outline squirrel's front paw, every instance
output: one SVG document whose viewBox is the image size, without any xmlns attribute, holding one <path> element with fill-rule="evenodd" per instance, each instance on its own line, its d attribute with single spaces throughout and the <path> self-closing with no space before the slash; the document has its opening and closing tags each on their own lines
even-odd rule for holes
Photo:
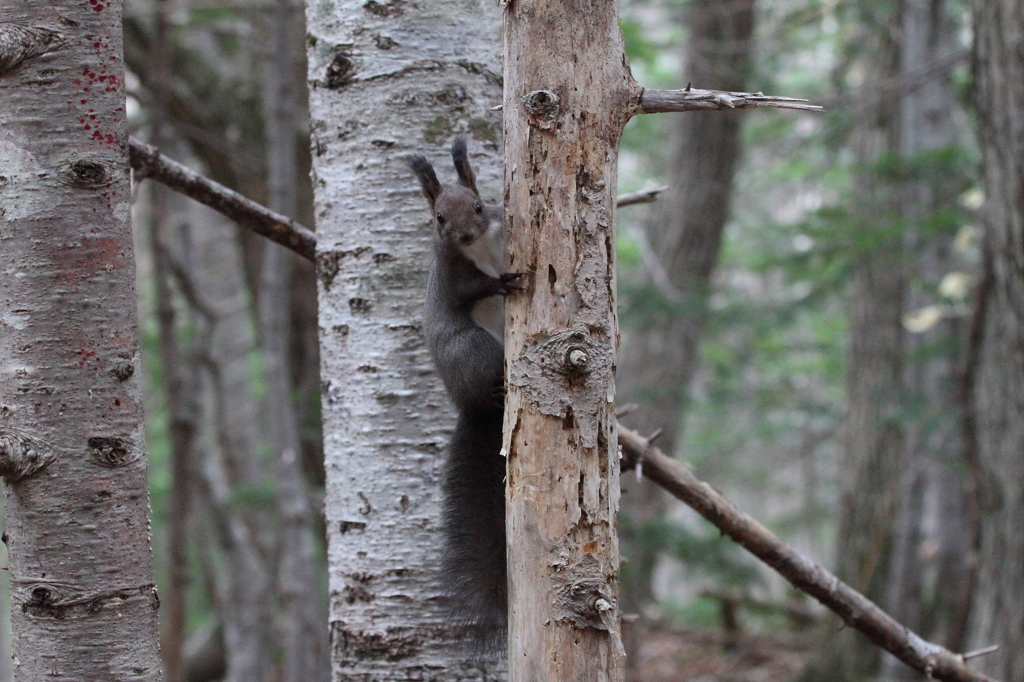
<svg viewBox="0 0 1024 682">
<path fill-rule="evenodd" d="M 508 272 L 506 273 L 501 273 L 499 277 L 503 285 L 501 294 L 508 295 L 515 291 L 520 291 L 527 290 L 525 286 L 516 283 L 515 281 L 525 276 L 527 274 L 523 272 Z"/>
</svg>

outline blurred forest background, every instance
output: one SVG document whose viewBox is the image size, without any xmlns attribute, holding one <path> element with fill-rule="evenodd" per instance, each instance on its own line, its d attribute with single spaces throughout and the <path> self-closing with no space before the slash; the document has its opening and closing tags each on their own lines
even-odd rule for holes
<svg viewBox="0 0 1024 682">
<path fill-rule="evenodd" d="M 965 649 L 977 557 L 978 520 L 965 373 L 971 371 L 971 322 L 982 265 L 977 142 L 971 103 L 971 7 L 960 0 L 621 0 L 621 19 L 634 76 L 647 87 L 696 87 L 804 97 L 827 108 L 826 115 L 769 110 L 636 117 L 622 138 L 620 192 L 667 185 L 658 202 L 618 211 L 622 342 L 617 387 L 623 423 L 646 434 L 662 428 L 658 442 L 786 540 L 830 568 L 924 637 L 958 651 Z M 231 224 L 224 218 L 150 182 L 137 185 L 135 212 L 155 551 L 162 606 L 163 648 L 173 680 L 256 679 L 239 673 L 255 659 L 279 661 L 284 631 L 326 621 L 327 596 L 315 276 L 312 265 Z M 124 5 L 131 133 L 232 189 L 313 226 L 302 6 L 273 0 L 129 0 Z M 922 679 L 868 645 L 689 511 L 630 473 L 622 481 L 623 611 L 627 617 L 631 673 L 637 680 L 757 680 Z M 309 636 L 326 658 L 326 628 Z M 443 134 L 415 143 L 438 148 L 450 142 Z M 295 452 L 283 465 L 272 453 Z M 1019 607 L 1024 594 L 1004 595 Z"/>
</svg>

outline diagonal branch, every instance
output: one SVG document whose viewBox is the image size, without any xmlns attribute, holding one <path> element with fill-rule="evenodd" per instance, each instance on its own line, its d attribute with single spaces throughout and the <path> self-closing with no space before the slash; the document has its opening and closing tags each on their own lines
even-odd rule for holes
<svg viewBox="0 0 1024 682">
<path fill-rule="evenodd" d="M 768 107 L 820 112 L 825 110 L 820 106 L 807 104 L 808 100 L 781 96 L 766 96 L 761 93 L 747 93 L 697 89 L 689 86 L 680 90 L 644 89 L 640 97 L 638 113 L 647 114 L 654 113 L 736 109 Z"/>
<path fill-rule="evenodd" d="M 863 633 L 876 645 L 890 652 L 909 666 L 926 674 L 930 678 L 955 682 L 993 682 L 991 678 L 967 668 L 962 657 L 940 646 L 924 640 L 884 612 L 876 605 L 815 562 L 798 553 L 750 516 L 744 513 L 713 487 L 695 477 L 684 464 L 665 455 L 646 438 L 619 425 L 618 434 L 623 456 L 622 467 L 640 466 L 646 476 L 699 513 L 735 541 L 774 569 L 796 587 L 812 596 L 843 619 L 845 623 Z"/>
<path fill-rule="evenodd" d="M 302 257 L 315 262 L 316 236 L 312 231 L 292 219 L 277 213 L 161 154 L 157 148 L 130 137 L 130 162 L 137 178 L 151 178 L 190 198 L 219 212 L 244 227 L 290 249 Z M 666 186 L 618 196 L 617 203 L 619 207 L 640 203 L 654 202 Z"/>
<path fill-rule="evenodd" d="M 313 232 L 292 219 L 272 211 L 236 192 L 196 173 L 187 167 L 166 157 L 157 148 L 130 137 L 130 162 L 138 178 L 150 177 L 187 196 L 219 212 L 243 226 L 280 244 L 311 260 L 315 258 L 316 237 Z"/>
<path fill-rule="evenodd" d="M 661 193 L 669 188 L 663 185 L 652 188 L 635 192 L 622 194 L 617 197 L 616 204 L 617 208 L 643 203 L 652 203 L 656 201 Z"/>
</svg>

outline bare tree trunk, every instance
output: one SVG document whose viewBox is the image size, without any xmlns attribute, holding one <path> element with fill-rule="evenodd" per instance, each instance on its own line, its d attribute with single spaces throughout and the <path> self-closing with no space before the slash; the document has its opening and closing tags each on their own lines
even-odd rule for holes
<svg viewBox="0 0 1024 682">
<path fill-rule="evenodd" d="M 161 641 L 166 682 L 183 682 L 182 652 L 186 623 L 186 598 L 189 574 L 188 559 L 188 530 L 191 496 L 191 453 L 196 426 L 193 393 L 196 385 L 194 362 L 182 361 L 170 283 L 171 267 L 172 198 L 169 188 L 154 184 L 150 188 L 150 244 L 161 361 L 163 372 L 171 451 L 171 485 L 167 527 L 169 572 L 168 590 L 163 599 L 164 612 Z M 167 118 L 171 81 L 170 0 L 157 2 L 153 43 L 153 84 L 154 106 L 151 115 L 154 143 L 166 150 L 171 139 Z"/>
<path fill-rule="evenodd" d="M 400 152 L 419 151 L 436 157 L 456 133 L 469 131 L 485 200 L 497 199 L 501 163 L 498 151 L 500 116 L 488 111 L 501 102 L 501 76 L 497 58 L 498 12 L 491 0 L 434 0 L 428 3 L 351 0 L 312 0 L 307 3 L 308 63 L 317 230 L 320 319 L 331 605 L 332 671 L 334 680 L 472 680 L 495 679 L 495 671 L 463 661 L 443 620 L 437 569 L 441 547 L 437 483 L 442 448 L 450 433 L 452 411 L 434 374 L 422 335 L 420 317 L 432 232 L 416 182 L 401 160 Z"/>
<path fill-rule="evenodd" d="M 261 343 L 267 388 L 268 434 L 276 460 L 277 473 L 278 547 L 278 569 L 277 582 L 282 600 L 281 630 L 283 682 L 318 682 L 329 678 L 327 614 L 322 609 L 315 564 L 315 545 L 312 530 L 312 517 L 301 467 L 300 446 L 289 359 L 290 286 L 294 255 L 281 246 L 267 241 L 264 251 L 258 300 Z M 285 215 L 295 215 L 297 204 L 296 95 L 294 84 L 296 38 L 292 14 L 296 9 L 290 0 L 276 0 L 271 27 L 272 51 L 267 65 L 266 92 L 268 115 L 268 171 L 269 207 Z"/>
<path fill-rule="evenodd" d="M 1024 305 L 1024 169 L 1021 165 L 1024 152 L 1024 66 L 1019 50 L 1024 40 L 1024 14 L 1018 0 L 991 0 L 975 4 L 975 48 L 976 98 L 983 163 L 982 181 L 985 192 L 985 247 L 991 266 L 989 286 L 984 287 L 979 305 L 983 311 L 980 343 L 973 386 L 974 418 L 977 425 L 977 474 L 980 484 L 981 527 L 979 569 L 968 635 L 968 649 L 997 644 L 1000 650 L 979 660 L 978 667 L 991 675 L 1006 680 L 1024 680 L 1024 578 L 1024 456 Z"/>
<path fill-rule="evenodd" d="M 505 169 L 508 270 L 530 273 L 529 289 L 507 302 L 506 359 L 508 380 L 503 451 L 508 454 L 507 495 L 510 678 L 518 681 L 623 680 L 625 654 L 618 629 L 618 543 L 615 530 L 619 496 L 617 437 L 613 405 L 615 356 L 618 337 L 616 313 L 614 200 L 617 177 L 618 138 L 640 93 L 627 68 L 615 3 L 589 4 L 583 12 L 576 2 L 557 0 L 520 0 L 507 6 L 505 24 Z"/>
<path fill-rule="evenodd" d="M 896 509 L 905 462 L 903 427 L 903 301 L 906 282 L 897 188 L 881 178 L 875 166 L 885 156 L 899 153 L 899 101 L 868 93 L 871 99 L 860 107 L 852 146 L 863 169 L 856 180 L 854 206 L 863 243 L 856 255 L 850 301 L 850 344 L 847 361 L 847 412 L 845 416 L 836 575 L 873 601 L 883 604 L 892 549 L 892 519 Z M 838 634 L 829 626 L 815 663 L 809 669 L 807 679 L 858 679 L 876 672 L 880 653 L 863 638 L 848 630 Z M 893 7 L 870 4 L 874 12 L 862 29 L 862 59 L 873 80 L 898 76 L 897 15 Z"/>
<path fill-rule="evenodd" d="M 0 140 L 0 470 L 5 480 L 7 524 L 4 536 L 10 559 L 15 680 L 51 679 L 160 680 L 157 620 L 158 601 L 153 577 L 136 317 L 135 270 L 131 228 L 120 1 L 98 0 L 92 3 L 27 0 L 0 6 L 0 100 L 4 102 Z"/>
<path fill-rule="evenodd" d="M 667 181 L 670 188 L 654 211 L 656 218 L 647 226 L 651 248 L 646 256 L 659 262 L 648 264 L 664 271 L 671 289 L 656 290 L 649 275 L 645 277 L 650 295 L 661 296 L 665 305 L 624 333 L 619 365 L 618 393 L 625 402 L 638 402 L 642 408 L 627 421 L 645 434 L 663 428 L 661 439 L 669 453 L 676 450 L 680 434 L 681 415 L 697 364 L 697 352 L 702 335 L 711 275 L 718 261 L 723 230 L 729 214 L 735 168 L 739 150 L 740 112 L 707 113 L 672 119 L 672 164 Z M 699 0 L 689 5 L 685 20 L 691 34 L 686 49 L 686 80 L 701 86 L 744 91 L 750 67 L 754 21 L 754 0 Z M 624 532 L 621 536 L 629 562 L 623 569 L 623 609 L 643 613 L 643 606 L 651 601 L 651 575 L 658 552 Z M 624 497 L 623 513 L 636 525 L 662 517 L 665 495 L 647 480 L 632 486 L 632 494 Z M 643 638 L 643 619 L 628 628 L 628 648 L 632 655 Z M 636 663 L 640 657 L 631 655 L 627 662 Z"/>
<path fill-rule="evenodd" d="M 962 441 L 954 396 L 949 390 L 957 363 L 952 350 L 958 327 L 951 321 L 944 321 L 927 330 L 920 330 L 906 337 L 906 413 L 915 417 L 906 421 L 906 456 L 892 524 L 893 550 L 887 571 L 885 603 L 886 609 L 909 628 L 958 651 L 956 618 L 961 619 L 969 575 L 965 487 L 954 471 L 960 459 Z M 951 255 L 953 234 L 928 227 L 938 211 L 954 211 L 959 187 L 947 178 L 956 171 L 942 168 L 941 161 L 960 140 L 957 119 L 960 109 L 953 87 L 951 54 L 958 50 L 950 3 L 939 0 L 902 0 L 900 12 L 900 73 L 907 86 L 900 93 L 899 154 L 903 168 L 924 167 L 927 161 L 933 172 L 901 180 L 899 210 L 906 227 L 904 241 L 908 267 L 916 281 L 928 282 L 931 287 L 909 286 L 906 292 L 906 310 L 915 311 L 935 303 L 935 293 L 942 277 L 956 267 Z M 882 670 L 884 679 L 919 679 L 893 656 L 884 656 Z M 944 69 L 931 69 L 925 77 L 911 78 L 924 64 L 950 64 Z M 939 548 L 928 557 L 924 548 L 933 545 Z"/>
<path fill-rule="evenodd" d="M 202 315 L 197 326 L 202 340 L 200 383 L 203 460 L 196 466 L 214 517 L 213 522 L 225 556 L 225 565 L 219 576 L 219 592 L 227 658 L 228 682 L 262 682 L 269 679 L 273 669 L 275 601 L 268 596 L 272 594 L 271 558 L 268 549 L 269 532 L 267 515 L 246 499 L 269 490 L 269 480 L 258 457 L 260 439 L 257 403 L 252 393 L 250 357 L 253 349 L 250 311 L 243 270 L 242 255 L 232 227 L 214 217 L 193 232 L 195 243 L 187 285 L 199 300 L 191 301 Z"/>
</svg>

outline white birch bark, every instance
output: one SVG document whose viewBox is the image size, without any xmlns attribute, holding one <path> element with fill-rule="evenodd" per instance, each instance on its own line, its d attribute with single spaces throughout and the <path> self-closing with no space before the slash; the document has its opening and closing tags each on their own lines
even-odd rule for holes
<svg viewBox="0 0 1024 682">
<path fill-rule="evenodd" d="M 491 0 L 437 0 L 416 4 L 395 0 L 312 0 L 306 2 L 312 147 L 317 229 L 324 440 L 326 466 L 333 675 L 334 680 L 495 680 L 494 673 L 462 661 L 442 623 L 437 568 L 440 547 L 438 494 L 442 449 L 450 434 L 453 412 L 433 371 L 422 334 L 420 319 L 432 235 L 427 205 L 400 155 L 415 150 L 429 155 L 442 176 L 455 177 L 446 149 L 454 133 L 470 133 L 470 153 L 486 201 L 497 200 L 501 165 L 498 154 L 501 118 L 488 110 L 501 102 L 498 8 Z"/>
<path fill-rule="evenodd" d="M 7 524 L 3 539 L 9 551 L 13 629 L 14 679 L 36 681 L 56 679 L 155 680 L 161 677 L 157 633 L 157 596 L 153 576 L 135 296 L 135 266 L 131 229 L 120 0 L 24 0 L 0 4 L 0 472 L 5 480 Z"/>
</svg>

